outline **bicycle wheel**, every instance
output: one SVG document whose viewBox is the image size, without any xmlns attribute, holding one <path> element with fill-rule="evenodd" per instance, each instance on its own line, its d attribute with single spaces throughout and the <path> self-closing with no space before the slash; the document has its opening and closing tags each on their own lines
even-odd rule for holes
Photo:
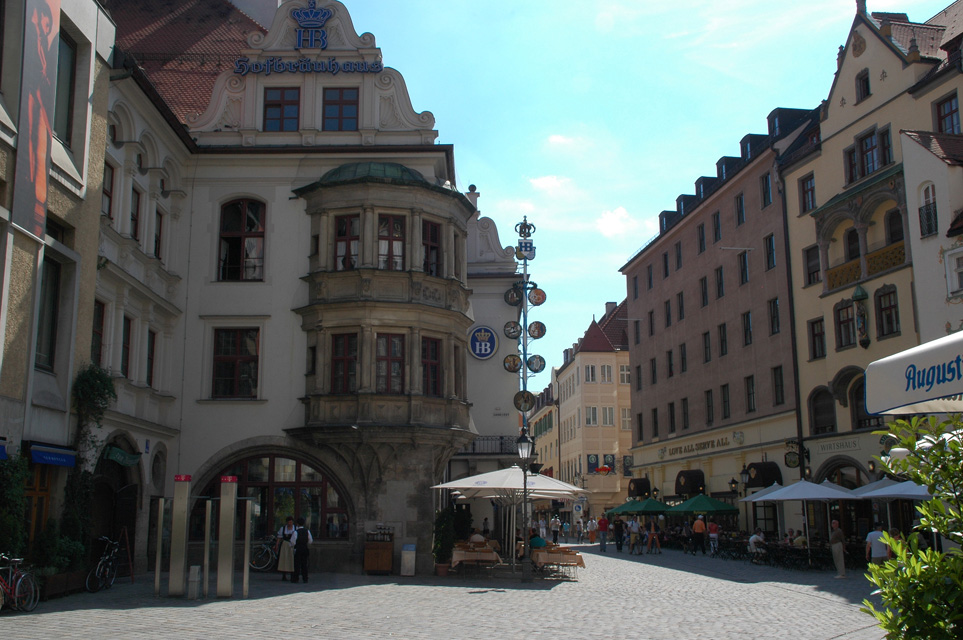
<svg viewBox="0 0 963 640">
<path fill-rule="evenodd" d="M 17 609 L 28 612 L 33 611 L 36 607 L 39 601 L 39 587 L 31 574 L 23 573 L 18 581 L 15 590 L 15 603 Z"/>
<path fill-rule="evenodd" d="M 91 569 L 87 576 L 85 586 L 88 592 L 95 593 L 101 589 L 103 585 L 102 578 L 102 561 L 99 561 L 97 565 Z"/>
<path fill-rule="evenodd" d="M 272 550 L 265 545 L 260 545 L 253 550 L 250 565 L 255 571 L 267 571 L 273 563 L 274 557 Z"/>
<path fill-rule="evenodd" d="M 109 589 L 114 583 L 117 573 L 117 564 L 115 560 L 111 560 L 106 563 L 102 577 L 104 589 L 105 588 Z"/>
</svg>

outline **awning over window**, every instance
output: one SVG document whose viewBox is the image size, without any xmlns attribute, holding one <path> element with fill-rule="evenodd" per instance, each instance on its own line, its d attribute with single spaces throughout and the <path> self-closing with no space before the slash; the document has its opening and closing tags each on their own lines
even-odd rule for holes
<svg viewBox="0 0 963 640">
<path fill-rule="evenodd" d="M 649 497 L 651 490 L 650 482 L 648 478 L 636 478 L 629 481 L 628 496 L 631 497 Z"/>
<path fill-rule="evenodd" d="M 747 465 L 747 470 L 749 473 L 748 487 L 770 487 L 775 481 L 783 485 L 781 470 L 779 466 L 776 462 L 768 461 L 763 462 L 757 462 Z"/>
<path fill-rule="evenodd" d="M 75 459 L 77 454 L 76 450 L 58 446 L 39 443 L 30 443 L 30 452 L 31 460 L 35 463 L 69 467 L 74 467 L 76 463 Z"/>
<path fill-rule="evenodd" d="M 704 474 L 701 469 L 694 469 L 692 470 L 683 470 L 678 473 L 675 484 L 675 493 L 678 495 L 686 495 L 693 496 L 705 492 L 705 483 Z"/>
</svg>

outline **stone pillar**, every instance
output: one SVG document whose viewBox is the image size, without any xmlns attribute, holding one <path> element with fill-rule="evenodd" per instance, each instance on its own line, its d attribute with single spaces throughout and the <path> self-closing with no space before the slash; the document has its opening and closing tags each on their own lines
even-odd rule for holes
<svg viewBox="0 0 963 640">
<path fill-rule="evenodd" d="M 360 253 L 359 258 L 360 266 L 364 268 L 377 268 L 378 254 L 378 221 L 373 209 L 371 206 L 364 206 L 360 222 Z"/>
<path fill-rule="evenodd" d="M 370 326 L 363 326 L 361 332 L 361 339 L 359 347 L 358 360 L 358 370 L 359 374 L 358 389 L 358 393 L 370 393 L 374 391 L 374 372 L 376 360 L 376 348 L 374 332 Z"/>
<path fill-rule="evenodd" d="M 410 212 L 410 219 L 411 229 L 409 246 L 406 250 L 410 261 L 407 269 L 413 271 L 424 271 L 424 249 L 423 242 L 422 211 L 418 209 L 412 209 Z"/>
<path fill-rule="evenodd" d="M 409 334 L 410 341 L 408 363 L 406 375 L 410 379 L 407 381 L 407 387 L 412 395 L 421 395 L 424 393 L 423 384 L 423 365 L 421 359 L 421 331 L 417 328 L 412 328 Z"/>
</svg>

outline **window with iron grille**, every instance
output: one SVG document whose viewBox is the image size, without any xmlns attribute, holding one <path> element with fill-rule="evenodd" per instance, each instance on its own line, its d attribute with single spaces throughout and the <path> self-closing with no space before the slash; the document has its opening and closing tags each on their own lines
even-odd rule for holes
<svg viewBox="0 0 963 640">
<path fill-rule="evenodd" d="M 938 230 L 937 208 L 935 196 L 935 186 L 931 184 L 927 184 L 922 191 L 923 206 L 919 208 L 919 217 L 920 221 L 921 237 L 925 237 L 936 234 Z"/>
</svg>

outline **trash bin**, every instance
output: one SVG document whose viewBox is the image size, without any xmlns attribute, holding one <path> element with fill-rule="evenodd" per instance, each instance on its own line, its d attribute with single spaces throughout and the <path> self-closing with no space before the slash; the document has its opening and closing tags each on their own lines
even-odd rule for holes
<svg viewBox="0 0 963 640">
<path fill-rule="evenodd" d="M 415 576 L 416 551 L 416 544 L 404 544 L 402 548 L 401 566 L 400 575 L 405 576 Z"/>
</svg>

